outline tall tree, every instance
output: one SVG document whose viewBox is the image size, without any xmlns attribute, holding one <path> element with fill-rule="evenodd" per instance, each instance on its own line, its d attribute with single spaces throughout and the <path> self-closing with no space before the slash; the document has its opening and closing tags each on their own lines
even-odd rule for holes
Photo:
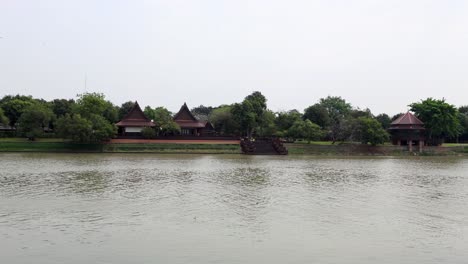
<svg viewBox="0 0 468 264">
<path fill-rule="evenodd" d="M 328 128 L 330 137 L 334 144 L 338 140 L 346 117 L 351 113 L 352 108 L 351 104 L 347 103 L 344 99 L 340 97 L 336 97 L 328 96 L 328 97 L 320 99 L 319 105 L 325 108 L 330 118 L 330 124 Z"/>
<path fill-rule="evenodd" d="M 201 105 L 197 107 L 191 109 L 192 114 L 198 119 L 204 121 L 208 121 L 208 119 L 211 113 L 214 109 L 213 107 Z"/>
<path fill-rule="evenodd" d="M 20 117 L 25 109 L 35 103 L 36 103 L 36 100 L 35 100 L 30 96 L 15 95 L 15 96 L 8 95 L 3 97 L 0 101 L 0 106 L 4 111 L 4 113 L 9 120 L 10 121 L 9 125 L 15 127 Z"/>
<path fill-rule="evenodd" d="M 57 123 L 57 129 L 61 131 L 66 131 L 67 127 L 61 127 L 62 125 L 66 126 L 70 126 L 69 122 L 75 120 L 79 121 L 82 126 L 81 129 L 78 133 L 84 133 L 87 127 L 85 122 L 81 119 L 84 119 L 90 122 L 92 126 L 92 133 L 87 137 L 82 136 L 91 142 L 98 142 L 107 140 L 113 137 L 116 133 L 117 129 L 114 123 L 117 119 L 118 115 L 116 107 L 110 102 L 105 100 L 105 95 L 98 93 L 87 93 L 79 95 L 74 108 L 73 115 Z M 75 135 L 70 135 L 70 137 L 80 137 Z M 79 117 L 75 117 L 74 115 L 79 115 Z M 72 130 L 71 133 L 75 133 Z"/>
<path fill-rule="evenodd" d="M 259 121 L 258 127 L 257 128 L 257 132 L 258 136 L 263 137 L 270 137 L 274 135 L 276 131 L 275 120 L 275 115 L 272 111 L 268 110 L 267 110 L 265 111 L 264 111 Z"/>
<path fill-rule="evenodd" d="M 7 116 L 4 113 L 2 108 L 0 108 L 0 124 L 7 125 L 9 124 L 9 120 Z"/>
<path fill-rule="evenodd" d="M 363 144 L 370 144 L 374 146 L 378 144 L 383 144 L 389 140 L 389 134 L 376 119 L 368 117 L 361 117 L 357 118 L 357 125 L 356 138 Z"/>
<path fill-rule="evenodd" d="M 384 113 L 376 116 L 376 120 L 381 124 L 384 129 L 388 129 L 390 126 L 392 121 L 390 117 L 386 114 Z"/>
<path fill-rule="evenodd" d="M 50 102 L 52 110 L 56 117 L 60 118 L 61 117 L 67 114 L 71 114 L 73 110 L 75 102 L 73 99 L 69 100 L 65 99 L 54 99 L 54 100 Z"/>
<path fill-rule="evenodd" d="M 49 124 L 53 116 L 53 112 L 47 105 L 38 103 L 34 103 L 26 108 L 23 112 L 18 121 L 19 124 L 18 127 L 20 133 L 32 140 L 43 135 L 44 129 L 49 127 Z"/>
<path fill-rule="evenodd" d="M 154 109 L 154 120 L 156 123 L 160 128 L 159 134 L 162 135 L 173 135 L 180 134 L 181 129 L 180 128 L 178 124 L 173 121 L 172 113 L 170 111 L 163 107 L 158 107 Z"/>
<path fill-rule="evenodd" d="M 445 99 L 439 100 L 431 98 L 410 105 L 411 109 L 421 121 L 425 122 L 426 134 L 428 139 L 428 143 L 432 145 L 439 145 L 443 143 L 444 139 L 449 137 L 456 138 L 460 133 L 460 123 L 458 109 L 454 106 L 446 102 Z"/>
<path fill-rule="evenodd" d="M 261 124 L 261 119 L 263 116 L 265 111 L 267 110 L 266 99 L 261 93 L 257 91 L 246 97 L 242 103 L 238 104 L 234 104 L 232 108 L 232 113 L 233 117 L 240 125 L 241 129 L 248 137 L 252 137 L 252 136 L 256 129 L 258 129 Z"/>
<path fill-rule="evenodd" d="M 75 112 L 79 114 L 83 117 L 89 119 L 93 115 L 99 115 L 104 117 L 108 122 L 113 123 L 117 122 L 118 116 L 118 110 L 110 101 L 106 101 L 104 94 L 100 93 L 86 93 L 78 95 L 78 99 L 76 102 L 76 110 Z"/>
<path fill-rule="evenodd" d="M 457 141 L 462 140 L 463 142 L 467 142 L 468 140 L 468 106 L 463 106 L 459 108 L 459 120 L 461 129 L 461 134 Z"/>
<path fill-rule="evenodd" d="M 308 141 L 308 143 L 315 140 L 320 140 L 323 135 L 323 133 L 321 129 L 317 124 L 313 123 L 309 120 L 299 120 L 294 123 L 288 130 L 288 137 L 295 139 L 304 139 Z"/>
<path fill-rule="evenodd" d="M 143 111 L 146 116 L 147 117 L 152 120 L 155 120 L 155 111 L 152 107 L 148 106 L 146 106 Z"/>
<path fill-rule="evenodd" d="M 284 134 L 290 127 L 292 127 L 294 123 L 301 120 L 302 115 L 296 110 L 289 110 L 291 111 L 279 112 L 278 112 L 276 116 L 275 123 L 276 126 L 278 131 L 280 131 Z"/>
<path fill-rule="evenodd" d="M 237 121 L 233 118 L 232 111 L 232 106 L 228 105 L 224 105 L 214 109 L 210 114 L 209 119 L 210 123 L 214 126 L 216 132 L 222 135 L 235 135 L 239 134 L 240 128 L 240 124 L 236 122 Z"/>
<path fill-rule="evenodd" d="M 323 128 L 325 128 L 329 126 L 331 121 L 330 118 L 329 114 L 327 110 L 323 105 L 319 104 L 315 104 L 311 106 L 310 106 L 304 110 L 304 112 L 303 119 L 306 120 L 307 119 L 316 124 L 317 124 Z"/>
<path fill-rule="evenodd" d="M 82 117 L 78 114 L 70 115 L 71 114 L 66 114 L 59 118 L 56 123 L 56 131 L 57 135 L 63 138 L 68 138 L 75 142 L 84 143 L 88 143 L 93 141 L 93 125 L 91 121 Z"/>
</svg>

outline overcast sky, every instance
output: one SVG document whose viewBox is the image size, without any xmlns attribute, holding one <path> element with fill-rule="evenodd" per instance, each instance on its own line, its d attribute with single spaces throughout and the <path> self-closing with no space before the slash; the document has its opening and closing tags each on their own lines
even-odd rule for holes
<svg viewBox="0 0 468 264">
<path fill-rule="evenodd" d="M 117 105 L 129 100 L 138 100 L 141 105 L 164 106 L 175 112 L 184 101 L 191 107 L 202 104 L 214 106 L 238 102 L 254 90 L 260 91 L 267 97 L 269 106 L 273 110 L 303 109 L 328 95 L 339 95 L 361 109 L 368 107 L 376 114 L 383 112 L 393 114 L 406 111 L 409 103 L 428 97 L 445 98 L 456 106 L 468 104 L 468 1 L 464 0 L 251 0 L 155 0 L 151 1 L 85 0 L 0 0 L 0 96 L 7 94 L 28 94 L 46 99 L 61 98 L 74 98 L 77 93 L 96 91 L 104 94 Z"/>
</svg>

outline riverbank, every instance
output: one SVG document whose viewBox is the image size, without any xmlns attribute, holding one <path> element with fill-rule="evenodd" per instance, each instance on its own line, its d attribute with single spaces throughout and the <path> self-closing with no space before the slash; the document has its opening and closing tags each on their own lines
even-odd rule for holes
<svg viewBox="0 0 468 264">
<path fill-rule="evenodd" d="M 166 153 L 207 154 L 240 154 L 241 150 L 238 141 L 200 141 L 194 140 L 186 141 L 182 140 L 148 141 L 134 141 L 128 142 L 112 141 L 108 143 L 100 144 L 80 144 L 61 139 L 42 139 L 32 142 L 25 139 L 16 139 L 4 139 L 0 140 L 0 152 L 36 152 L 69 153 Z M 408 152 L 406 147 L 402 147 L 390 145 L 378 146 L 369 146 L 358 144 L 347 143 L 343 144 L 331 144 L 327 142 L 314 142 L 310 144 L 302 143 L 285 143 L 290 155 L 340 156 L 406 156 L 410 155 L 433 156 L 451 156 L 468 155 L 468 145 L 452 145 L 440 147 L 425 147 L 423 153 L 412 153 Z"/>
<path fill-rule="evenodd" d="M 49 139 L 47 140 L 39 140 L 34 142 L 18 140 L 6 141 L 4 140 L 0 141 L 0 152 L 36 152 L 69 153 L 182 153 L 205 154 L 241 154 L 239 143 L 234 143 L 218 142 L 214 143 L 204 142 L 169 142 L 147 143 L 115 143 L 93 144 L 81 144 L 60 140 L 54 141 Z"/>
<path fill-rule="evenodd" d="M 468 145 L 458 145 L 435 147 L 424 147 L 423 153 L 413 152 L 409 152 L 407 146 L 396 146 L 392 145 L 374 146 L 349 143 L 337 143 L 335 144 L 319 142 L 317 144 L 313 143 L 309 144 L 301 143 L 287 143 L 285 145 L 291 155 L 317 155 L 340 156 L 406 156 L 410 155 L 431 156 L 447 156 L 468 155 Z"/>
</svg>

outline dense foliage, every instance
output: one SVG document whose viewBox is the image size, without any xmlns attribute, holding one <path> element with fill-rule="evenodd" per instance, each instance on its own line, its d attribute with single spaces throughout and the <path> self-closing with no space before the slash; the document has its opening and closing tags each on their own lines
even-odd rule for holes
<svg viewBox="0 0 468 264">
<path fill-rule="evenodd" d="M 320 99 L 305 109 L 303 113 L 297 110 L 274 112 L 268 109 L 267 100 L 264 95 L 257 91 L 245 97 L 242 102 L 214 107 L 201 105 L 192 109 L 192 113 L 200 120 L 209 121 L 213 126 L 217 135 L 230 136 L 263 137 L 275 136 L 292 140 L 301 139 L 307 141 L 328 140 L 334 143 L 339 142 L 350 141 L 373 145 L 382 144 L 389 140 L 388 129 L 392 121 L 402 114 L 395 115 L 381 114 L 374 116 L 369 109 L 355 108 L 343 98 L 331 96 Z M 80 95 L 75 99 L 55 99 L 48 102 L 44 100 L 22 95 L 7 95 L 0 99 L 0 123 L 15 127 L 17 136 L 23 136 L 33 139 L 47 135 L 68 138 L 76 142 L 100 142 L 115 137 L 117 130 L 114 124 L 121 119 L 132 109 L 134 102 L 129 101 L 117 106 L 107 100 L 102 93 L 86 93 Z M 458 109 L 442 100 L 428 99 L 410 105 L 411 109 L 426 125 L 428 136 L 431 144 L 438 144 L 445 139 L 454 140 L 468 140 L 468 105 Z M 157 124 L 156 129 L 146 128 L 141 132 L 147 138 L 180 134 L 180 127 L 173 121 L 173 113 L 163 107 L 146 106 L 143 113 Z"/>
<path fill-rule="evenodd" d="M 420 102 L 411 104 L 411 111 L 415 112 L 418 118 L 425 123 L 426 133 L 429 144 L 435 145 L 439 145 L 443 142 L 445 138 L 456 137 L 460 135 L 462 131 L 458 109 L 454 106 L 446 102 L 445 99 L 439 100 L 429 98 Z"/>
</svg>

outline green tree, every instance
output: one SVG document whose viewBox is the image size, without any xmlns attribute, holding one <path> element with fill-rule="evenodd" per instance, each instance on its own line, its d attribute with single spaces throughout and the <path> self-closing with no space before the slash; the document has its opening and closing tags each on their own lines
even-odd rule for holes
<svg viewBox="0 0 468 264">
<path fill-rule="evenodd" d="M 304 139 L 308 141 L 309 144 L 312 141 L 320 140 L 322 138 L 323 134 L 322 130 L 321 129 L 317 124 L 313 123 L 309 120 L 300 120 L 298 121 L 297 121 L 289 128 L 287 133 L 289 137 L 293 138 L 294 139 Z"/>
<path fill-rule="evenodd" d="M 352 118 L 357 118 L 362 117 L 373 118 L 373 115 L 371 111 L 367 108 L 363 110 L 359 109 L 361 108 L 355 108 L 357 109 L 352 109 L 349 114 Z"/>
<path fill-rule="evenodd" d="M 348 103 L 341 97 L 336 97 L 328 96 L 328 97 L 320 99 L 319 105 L 324 108 L 325 108 L 327 112 L 330 119 L 330 124 L 328 127 L 330 137 L 334 144 L 338 140 L 342 131 L 343 127 L 346 117 L 349 116 L 352 110 L 352 106 Z"/>
<path fill-rule="evenodd" d="M 146 106 L 143 111 L 146 116 L 147 117 L 152 120 L 155 120 L 155 111 L 152 107 L 148 106 Z"/>
<path fill-rule="evenodd" d="M 201 105 L 197 107 L 191 109 L 192 114 L 198 119 L 204 121 L 208 121 L 210 115 L 214 109 L 214 107 Z"/>
<path fill-rule="evenodd" d="M 157 134 L 154 128 L 150 127 L 146 127 L 142 129 L 141 133 L 144 138 L 148 139 L 152 139 L 156 138 Z"/>
<path fill-rule="evenodd" d="M 160 128 L 159 134 L 164 136 L 167 135 L 173 135 L 180 134 L 180 128 L 178 124 L 173 121 L 172 113 L 170 111 L 163 107 L 156 107 L 152 113 L 154 116 L 154 120 L 156 123 Z"/>
<path fill-rule="evenodd" d="M 75 102 L 73 99 L 69 100 L 65 99 L 54 99 L 54 100 L 50 102 L 51 107 L 53 112 L 57 118 L 59 118 L 66 115 L 67 114 L 72 114 L 73 109 L 75 104 Z"/>
<path fill-rule="evenodd" d="M 85 93 L 77 96 L 79 97 L 76 103 L 75 111 L 74 112 L 79 114 L 83 117 L 89 119 L 93 114 L 99 115 L 105 118 L 108 122 L 113 123 L 118 122 L 118 112 L 117 108 L 110 102 L 105 100 L 104 94 L 100 93 Z"/>
<path fill-rule="evenodd" d="M 392 121 L 390 117 L 386 114 L 385 113 L 381 114 L 380 113 L 377 117 L 376 115 L 376 120 L 381 124 L 384 129 L 388 129 L 390 126 Z"/>
<path fill-rule="evenodd" d="M 0 124 L 8 125 L 9 124 L 9 120 L 7 116 L 4 113 L 2 108 L 0 108 Z"/>
<path fill-rule="evenodd" d="M 3 97 L 0 101 L 0 106 L 4 111 L 4 113 L 9 120 L 10 121 L 9 125 L 15 127 L 18 121 L 24 110 L 35 103 L 37 102 L 30 96 L 15 95 L 15 96 L 8 95 Z"/>
<path fill-rule="evenodd" d="M 291 111 L 278 112 L 274 121 L 278 131 L 280 131 L 283 133 L 289 129 L 294 123 L 301 120 L 302 116 L 297 110 L 289 110 Z"/>
<path fill-rule="evenodd" d="M 224 105 L 217 108 L 213 109 L 209 117 L 209 122 L 214 125 L 215 131 L 222 135 L 237 135 L 240 130 L 240 126 L 233 117 L 232 112 L 232 106 L 228 105 Z"/>
<path fill-rule="evenodd" d="M 459 108 L 459 115 L 460 129 L 461 133 L 460 134 L 460 138 L 457 138 L 457 141 L 461 140 L 465 141 L 463 142 L 468 141 L 468 106 L 464 106 Z"/>
<path fill-rule="evenodd" d="M 109 140 L 117 133 L 117 129 L 114 123 L 117 121 L 118 115 L 117 108 L 111 103 L 105 100 L 105 95 L 98 93 L 87 93 L 79 95 L 73 110 L 73 114 L 68 116 L 58 122 L 58 120 L 56 129 L 60 131 L 66 131 L 68 134 L 64 137 L 75 139 L 81 142 L 99 142 Z M 67 129 L 74 126 L 68 122 L 78 121 L 80 126 L 76 132 Z M 91 131 L 89 134 L 88 126 L 89 122 L 91 125 Z"/>
<path fill-rule="evenodd" d="M 261 123 L 261 119 L 267 109 L 266 106 L 266 98 L 259 92 L 255 92 L 250 95 L 246 97 L 242 103 L 234 104 L 231 110 L 232 115 L 234 119 L 240 126 L 241 131 L 249 137 L 253 137 L 252 136 L 256 129 L 260 127 Z"/>
<path fill-rule="evenodd" d="M 306 120 L 307 119 L 314 123 L 315 123 L 324 128 L 328 127 L 330 125 L 331 121 L 329 114 L 326 108 L 320 104 L 315 104 L 311 106 L 310 106 L 304 110 L 304 112 L 303 119 Z"/>
<path fill-rule="evenodd" d="M 439 100 L 431 98 L 410 105 L 411 109 L 421 121 L 423 121 L 425 125 L 427 138 L 430 145 L 439 145 L 443 142 L 445 138 L 457 138 L 460 134 L 460 123 L 458 109 L 454 106 L 446 102 L 445 99 Z"/>
<path fill-rule="evenodd" d="M 181 129 L 179 125 L 176 123 L 172 121 L 171 121 L 160 126 L 160 134 L 163 135 L 176 135 L 181 133 Z"/>
<path fill-rule="evenodd" d="M 93 141 L 93 125 L 91 121 L 80 116 L 80 114 L 70 115 L 71 114 L 66 114 L 59 118 L 56 123 L 56 133 L 61 137 L 70 139 L 75 142 L 84 143 L 88 143 Z"/>
<path fill-rule="evenodd" d="M 114 124 L 109 122 L 105 117 L 98 115 L 92 115 L 87 119 L 91 121 L 93 130 L 92 136 L 91 140 L 94 142 L 100 142 L 109 140 L 113 137 L 114 137 L 117 132 L 117 128 Z"/>
<path fill-rule="evenodd" d="M 378 144 L 383 144 L 389 140 L 389 135 L 387 132 L 377 120 L 373 118 L 363 116 L 358 118 L 357 119 L 357 129 L 356 134 L 357 134 L 356 138 L 363 144 L 370 144 L 374 146 Z"/>
<path fill-rule="evenodd" d="M 20 133 L 25 136 L 32 140 L 43 135 L 44 129 L 49 127 L 49 124 L 53 116 L 53 111 L 44 104 L 34 103 L 23 110 L 23 112 L 18 121 L 19 124 L 18 127 Z"/>
<path fill-rule="evenodd" d="M 275 115 L 272 111 L 268 110 L 267 110 L 265 111 L 264 111 L 259 121 L 257 131 L 258 136 L 263 137 L 270 137 L 274 135 L 276 131 L 275 120 Z"/>
</svg>

